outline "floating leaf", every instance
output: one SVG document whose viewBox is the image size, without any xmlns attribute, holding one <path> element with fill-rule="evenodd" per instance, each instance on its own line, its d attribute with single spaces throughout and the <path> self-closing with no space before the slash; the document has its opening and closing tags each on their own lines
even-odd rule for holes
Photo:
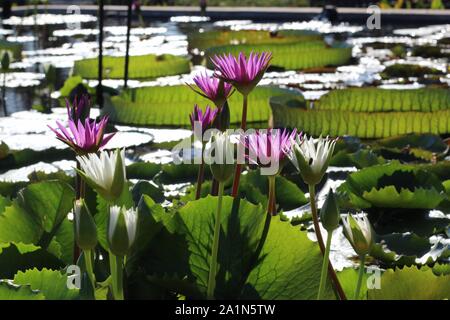
<svg viewBox="0 0 450 320">
<path fill-rule="evenodd" d="M 187 86 L 178 86 L 156 86 L 133 89 L 124 91 L 120 96 L 115 96 L 111 98 L 111 103 L 107 103 L 102 112 L 109 115 L 111 120 L 116 122 L 129 124 L 144 125 L 155 125 L 190 126 L 189 114 L 193 111 L 194 104 L 198 104 L 202 108 L 212 104 L 209 100 L 200 96 Z M 267 121 L 270 116 L 269 98 L 273 96 L 286 94 L 294 97 L 302 97 L 300 93 L 297 93 L 292 90 L 269 86 L 261 86 L 256 88 L 249 97 L 247 122 Z M 231 123 L 240 123 L 242 115 L 242 96 L 238 94 L 234 94 L 228 99 L 230 110 L 230 119 Z"/>
<path fill-rule="evenodd" d="M 372 300 L 427 300 L 450 299 L 450 275 L 440 276 L 436 276 L 430 268 L 422 267 L 424 268 L 419 269 L 415 266 L 393 270 L 389 269 L 384 272 L 381 278 L 381 288 L 368 290 L 368 297 Z"/>
<path fill-rule="evenodd" d="M 355 206 L 361 208 L 377 207 L 386 208 L 414 208 L 431 209 L 435 208 L 440 202 L 446 198 L 442 184 L 434 175 L 426 171 L 418 169 L 413 166 L 403 165 L 396 161 L 390 162 L 392 163 L 369 167 L 353 173 L 349 175 L 345 183 L 341 185 L 338 189 L 341 194 L 348 197 L 351 203 Z"/>
<path fill-rule="evenodd" d="M 185 58 L 168 54 L 158 55 L 148 54 L 150 55 L 135 56 L 131 56 L 129 62 L 129 79 L 149 79 L 163 76 L 176 75 L 184 73 L 189 73 L 190 69 L 190 62 Z M 113 57 L 107 56 L 103 58 L 103 73 L 105 78 L 110 79 L 124 79 L 124 71 L 125 57 Z M 96 79 L 98 76 L 98 58 L 91 58 L 89 59 L 80 60 L 75 62 L 74 70 L 74 74 L 79 75 L 86 79 Z"/>
</svg>

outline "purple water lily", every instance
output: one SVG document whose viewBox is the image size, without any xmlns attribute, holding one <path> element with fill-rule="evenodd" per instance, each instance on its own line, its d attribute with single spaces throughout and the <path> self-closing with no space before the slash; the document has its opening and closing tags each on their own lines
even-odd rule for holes
<svg viewBox="0 0 450 320">
<path fill-rule="evenodd" d="M 90 99 L 89 95 L 85 94 L 83 94 L 79 100 L 76 96 L 74 99 L 72 105 L 70 103 L 67 98 L 66 101 L 66 106 L 69 119 L 70 119 L 76 122 L 77 123 L 79 119 L 83 122 L 85 119 L 89 117 L 90 109 Z"/>
<path fill-rule="evenodd" d="M 107 115 L 98 122 L 96 120 L 87 118 L 84 123 L 80 120 L 77 122 L 69 118 L 69 128 L 65 128 L 58 120 L 56 123 L 58 128 L 56 129 L 49 127 L 56 135 L 57 139 L 68 145 L 71 148 L 79 155 L 84 155 L 90 153 L 95 153 L 101 149 L 116 133 L 113 133 L 105 135 L 105 130 L 108 119 Z"/>
<path fill-rule="evenodd" d="M 217 109 L 219 108 L 213 109 L 208 106 L 206 108 L 204 113 L 201 108 L 197 107 L 199 106 L 195 104 L 193 112 L 189 115 L 192 128 L 192 129 L 196 135 L 197 134 L 196 129 L 195 123 L 200 121 L 201 127 L 201 132 L 202 136 L 204 132 L 209 128 L 210 128 L 216 117 L 219 109 Z M 198 132 L 199 135 L 200 133 L 200 132 Z"/>
<path fill-rule="evenodd" d="M 221 108 L 232 92 L 232 85 L 221 80 L 215 77 L 210 77 L 205 73 L 203 74 L 199 74 L 192 79 L 200 90 L 200 91 L 194 87 L 188 84 L 191 89 L 202 96 L 210 100 L 219 108 Z"/>
<path fill-rule="evenodd" d="M 251 163 L 263 167 L 272 165 L 275 163 L 280 164 L 280 169 L 285 160 L 291 152 L 293 140 L 297 133 L 296 128 L 290 133 L 285 129 L 282 130 L 278 129 L 270 129 L 268 130 L 259 130 L 252 134 L 246 136 L 242 136 L 241 141 L 248 150 L 247 160 Z"/>
<path fill-rule="evenodd" d="M 248 95 L 254 88 L 262 78 L 269 65 L 273 55 L 270 53 L 264 52 L 260 54 L 251 52 L 248 58 L 241 52 L 237 58 L 230 54 L 227 55 L 215 56 L 211 59 L 216 68 L 216 76 L 231 84 L 243 95 Z"/>
</svg>

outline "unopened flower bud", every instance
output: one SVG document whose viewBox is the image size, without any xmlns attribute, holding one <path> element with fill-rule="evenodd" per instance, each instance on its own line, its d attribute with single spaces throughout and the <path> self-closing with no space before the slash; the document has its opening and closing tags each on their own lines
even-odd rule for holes
<svg viewBox="0 0 450 320">
<path fill-rule="evenodd" d="M 326 199 L 320 211 L 320 216 L 323 227 L 329 232 L 331 232 L 337 228 L 339 224 L 340 218 L 340 213 L 336 198 L 334 193 L 331 188 Z"/>
<path fill-rule="evenodd" d="M 89 211 L 87 206 L 83 199 L 75 200 L 74 213 L 74 218 L 75 236 L 78 247 L 83 250 L 90 250 L 94 249 L 97 244 L 97 231 L 95 223 L 93 218 Z"/>
<path fill-rule="evenodd" d="M 373 241 L 374 234 L 370 222 L 366 216 L 362 217 L 358 217 L 354 218 L 352 215 L 348 214 L 346 218 L 343 219 L 344 233 L 355 251 L 359 256 L 363 256 L 370 253 L 374 240 Z"/>
<path fill-rule="evenodd" d="M 110 209 L 107 237 L 110 249 L 113 254 L 117 256 L 126 256 L 129 250 L 133 244 L 136 236 L 137 219 L 138 217 L 136 209 L 131 208 L 127 210 L 125 207 L 112 206 Z"/>
</svg>

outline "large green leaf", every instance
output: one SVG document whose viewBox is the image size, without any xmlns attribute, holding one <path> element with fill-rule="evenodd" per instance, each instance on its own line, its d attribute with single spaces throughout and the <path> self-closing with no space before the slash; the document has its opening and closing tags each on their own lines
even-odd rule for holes
<svg viewBox="0 0 450 320">
<path fill-rule="evenodd" d="M 292 43 L 268 44 L 251 45 L 247 44 L 232 45 L 228 45 L 209 48 L 204 52 L 207 59 L 207 66 L 213 69 L 213 65 L 210 59 L 214 55 L 231 53 L 236 56 L 241 52 L 248 55 L 252 52 L 271 52 L 273 55 L 272 66 L 288 69 L 303 69 L 319 67 L 344 65 L 350 60 L 351 56 L 352 48 L 342 44 L 330 48 L 322 41 L 312 40 L 314 41 L 303 41 Z"/>
<path fill-rule="evenodd" d="M 293 31 L 279 31 L 275 33 L 267 31 L 247 30 L 234 31 L 226 30 L 211 30 L 206 32 L 193 32 L 188 34 L 188 38 L 189 48 L 193 49 L 194 48 L 201 50 L 205 50 L 211 47 L 224 45 L 237 44 L 249 44 L 253 45 L 260 44 L 273 44 L 271 45 L 286 43 L 301 42 L 322 40 L 322 36 L 316 33 L 301 31 L 291 32 Z"/>
<path fill-rule="evenodd" d="M 24 272 L 18 272 L 14 278 L 14 283 L 21 285 L 29 285 L 33 290 L 37 290 L 44 295 L 47 300 L 73 300 L 78 298 L 78 289 L 68 289 L 67 284 L 67 275 L 63 274 L 59 271 L 45 269 L 39 270 L 35 268 Z"/>
<path fill-rule="evenodd" d="M 363 138 L 381 138 L 413 133 L 422 133 L 445 134 L 450 132 L 450 110 L 443 110 L 432 112 L 415 112 L 411 111 L 403 112 L 356 112 L 337 110 L 307 110 L 300 108 L 294 108 L 286 106 L 277 106 L 273 105 L 272 108 L 274 127 L 281 127 L 300 128 L 305 132 L 311 135 L 317 136 L 321 135 L 340 136 L 348 135 Z"/>
<path fill-rule="evenodd" d="M 59 268 L 63 267 L 62 262 L 54 256 L 41 248 L 31 244 L 15 243 L 0 243 L 0 279 L 12 279 L 17 271 L 24 271 L 33 267 L 42 268 L 44 267 L 49 268 Z"/>
<path fill-rule="evenodd" d="M 129 79 L 148 79 L 163 76 L 176 75 L 190 72 L 190 62 L 185 58 L 168 54 L 158 55 L 148 54 L 150 55 L 136 56 L 131 56 L 129 63 Z M 124 69 L 125 61 L 124 57 L 110 57 L 108 56 L 103 58 L 103 74 L 106 79 L 124 79 Z M 89 59 L 80 60 L 75 62 L 74 73 L 88 79 L 96 79 L 98 76 L 98 58 L 91 58 Z"/>
<path fill-rule="evenodd" d="M 357 281 L 358 281 L 358 277 L 359 269 L 347 268 L 337 273 L 338 278 L 341 285 L 348 299 L 354 299 Z M 358 298 L 358 300 L 363 300 L 367 299 L 367 281 L 370 275 L 370 274 L 364 271 L 361 287 Z"/>
<path fill-rule="evenodd" d="M 21 286 L 17 285 L 1 280 L 0 281 L 0 300 L 44 300 L 45 296 L 40 292 L 35 291 L 30 288 L 30 286 Z"/>
<path fill-rule="evenodd" d="M 421 270 L 414 266 L 413 266 L 394 270 L 390 269 L 384 272 L 381 278 L 381 289 L 368 289 L 368 295 L 369 299 L 378 300 L 427 300 L 450 299 L 450 276 L 446 275 L 436 276 L 431 269 L 424 267 Z"/>
<path fill-rule="evenodd" d="M 450 109 L 450 94 L 449 90 L 440 88 L 424 88 L 408 90 L 385 89 L 377 88 L 348 88 L 340 90 L 333 90 L 320 98 L 319 102 L 315 104 L 315 109 L 320 110 L 352 111 L 355 112 L 389 112 L 393 111 L 398 112 L 414 111 L 419 112 L 430 112 Z"/>
<path fill-rule="evenodd" d="M 317 245 L 307 239 L 306 235 L 286 222 L 281 222 L 278 217 L 273 217 L 268 232 L 265 227 L 266 211 L 261 205 L 256 206 L 246 201 L 225 196 L 223 200 L 223 210 L 218 260 L 219 268 L 215 296 L 219 298 L 240 299 L 261 298 L 275 298 L 308 299 L 317 295 L 322 259 Z M 204 297 L 208 278 L 214 223 L 214 213 L 217 208 L 217 197 L 209 196 L 200 200 L 189 202 L 164 223 L 165 227 L 153 239 L 142 255 L 139 265 L 143 267 L 151 282 L 191 297 Z"/>
<path fill-rule="evenodd" d="M 377 244 L 374 245 L 371 251 L 371 256 L 382 261 L 387 265 L 393 266 L 414 265 L 412 264 L 423 265 L 436 262 L 440 258 L 449 254 L 450 250 L 447 245 L 440 242 L 431 245 L 428 238 L 420 237 L 413 233 L 399 234 L 401 233 L 393 233 L 387 235 L 377 236 Z"/>
<path fill-rule="evenodd" d="M 289 210 L 300 207 L 308 202 L 303 192 L 296 184 L 281 176 L 277 176 L 275 185 L 276 203 L 284 210 Z M 245 197 L 251 202 L 256 203 L 260 203 L 259 200 L 254 198 L 255 189 L 259 191 L 267 200 L 268 192 L 268 177 L 260 174 L 260 171 L 252 171 L 247 174 L 242 175 L 239 189 L 243 197 Z"/>
<path fill-rule="evenodd" d="M 11 205 L 5 208 L 4 212 L 0 214 L 0 243 L 17 242 L 15 243 L 36 244 L 45 249 L 47 248 L 58 231 L 62 223 L 67 219 L 67 215 L 72 208 L 74 196 L 74 191 L 68 184 L 57 181 L 46 181 L 30 184 L 19 192 L 18 198 L 13 201 Z"/>
<path fill-rule="evenodd" d="M 403 165 L 396 161 L 390 162 L 392 163 L 369 167 L 353 173 L 349 175 L 345 183 L 340 186 L 338 190 L 343 195 L 349 198 L 350 202 L 355 206 L 361 208 L 375 207 L 388 208 L 408 208 L 431 209 L 436 208 L 437 205 L 446 198 L 443 185 L 432 173 L 418 169 L 413 166 Z"/>
<path fill-rule="evenodd" d="M 178 86 L 158 86 L 148 87 L 126 90 L 119 96 L 115 96 L 111 98 L 111 103 L 107 103 L 102 112 L 109 115 L 111 120 L 116 122 L 129 124 L 146 125 L 157 125 L 190 126 L 189 114 L 191 113 L 195 104 L 197 104 L 202 108 L 213 104 L 208 100 L 200 96 L 187 86 Z M 253 122 L 266 121 L 270 118 L 270 112 L 269 101 L 270 97 L 284 94 L 289 95 L 293 98 L 303 98 L 301 94 L 292 90 L 269 86 L 261 86 L 256 88 L 249 96 L 249 100 L 247 121 Z M 230 110 L 230 121 L 233 123 L 240 123 L 242 115 L 242 96 L 236 92 L 228 99 Z"/>
<path fill-rule="evenodd" d="M 309 241 L 305 233 L 292 226 L 288 223 L 280 221 L 278 217 L 274 217 L 271 222 L 270 229 L 256 265 L 251 272 L 248 278 L 242 294 L 242 298 L 249 299 L 308 299 L 312 300 L 316 298 L 320 279 L 320 273 L 322 261 L 322 256 L 317 245 Z M 324 297 L 328 299 L 334 298 L 329 282 L 327 282 L 328 288 Z"/>
</svg>

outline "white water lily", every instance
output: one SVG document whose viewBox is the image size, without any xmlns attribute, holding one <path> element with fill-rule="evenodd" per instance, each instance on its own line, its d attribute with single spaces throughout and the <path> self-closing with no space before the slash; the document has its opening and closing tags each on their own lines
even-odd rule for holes
<svg viewBox="0 0 450 320">
<path fill-rule="evenodd" d="M 121 256 L 125 256 L 130 248 L 133 244 L 136 238 L 136 234 L 138 215 L 137 210 L 133 208 L 127 209 L 125 207 L 113 206 L 110 208 L 110 212 L 108 224 L 108 240 L 111 252 L 116 255 Z"/>
<path fill-rule="evenodd" d="M 211 136 L 210 141 L 205 145 L 204 158 L 205 164 L 210 165 L 212 173 L 215 179 L 220 182 L 224 182 L 230 178 L 233 173 L 235 161 L 234 148 L 236 144 L 232 139 L 232 137 L 226 132 L 214 131 Z"/>
<path fill-rule="evenodd" d="M 113 152 L 101 151 L 99 155 L 91 153 L 85 156 L 78 156 L 77 158 L 82 170 L 77 170 L 88 184 L 107 200 L 115 200 L 121 193 L 126 180 L 125 174 L 124 151 L 123 149 L 121 150 L 117 150 Z"/>
<path fill-rule="evenodd" d="M 343 219 L 344 233 L 354 249 L 356 253 L 360 256 L 364 256 L 370 253 L 371 248 L 373 243 L 373 232 L 372 227 L 369 220 L 366 215 L 353 217 L 350 213 Z"/>
<path fill-rule="evenodd" d="M 321 136 L 315 141 L 312 137 L 306 138 L 308 136 L 298 135 L 295 141 L 293 141 L 293 149 L 289 156 L 290 159 L 301 175 L 304 181 L 309 185 L 317 185 L 321 180 L 327 169 L 333 153 L 337 139 L 330 139 L 329 137 L 323 138 Z"/>
</svg>

